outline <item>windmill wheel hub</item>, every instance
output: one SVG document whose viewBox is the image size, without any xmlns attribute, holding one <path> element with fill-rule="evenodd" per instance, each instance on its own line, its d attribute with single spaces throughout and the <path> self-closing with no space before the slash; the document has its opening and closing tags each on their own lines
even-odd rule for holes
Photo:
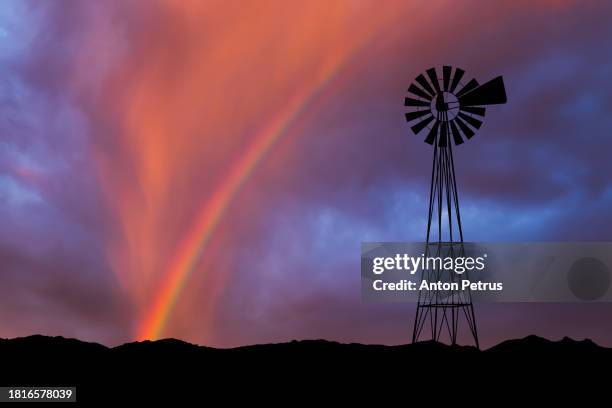
<svg viewBox="0 0 612 408">
<path fill-rule="evenodd" d="M 438 118 L 442 121 L 451 121 L 458 115 L 459 111 L 459 105 L 458 98 L 453 94 L 449 92 L 439 92 L 436 96 L 432 101 L 430 107 L 432 114 Z"/>
</svg>

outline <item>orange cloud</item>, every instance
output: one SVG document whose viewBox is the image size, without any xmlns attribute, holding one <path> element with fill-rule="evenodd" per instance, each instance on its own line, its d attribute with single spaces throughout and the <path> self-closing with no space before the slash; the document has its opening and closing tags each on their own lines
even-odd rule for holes
<svg viewBox="0 0 612 408">
<path fill-rule="evenodd" d="M 103 185 L 120 225 L 120 238 L 111 244 L 109 255 L 116 273 L 143 319 L 136 326 L 140 338 L 160 336 L 186 281 L 190 278 L 227 207 L 259 163 L 272 149 L 276 141 L 289 131 L 292 122 L 339 72 L 351 57 L 373 38 L 374 34 L 398 14 L 389 3 L 383 8 L 375 2 L 260 2 L 216 3 L 161 1 L 144 13 L 133 13 L 122 28 L 125 41 L 119 61 L 115 64 L 102 98 L 120 135 L 110 148 L 96 155 Z M 212 304 L 225 278 L 211 281 L 210 293 L 201 294 Z"/>
</svg>

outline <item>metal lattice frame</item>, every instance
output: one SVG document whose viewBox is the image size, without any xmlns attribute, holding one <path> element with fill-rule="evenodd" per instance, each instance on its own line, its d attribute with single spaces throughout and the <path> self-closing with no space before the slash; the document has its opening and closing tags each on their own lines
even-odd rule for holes
<svg viewBox="0 0 612 408">
<path fill-rule="evenodd" d="M 451 142 L 440 148 L 436 139 L 434 146 L 433 166 L 432 171 L 425 257 L 465 257 L 457 188 Z M 429 291 L 420 291 L 419 294 L 412 339 L 413 343 L 425 336 L 424 329 L 429 328 L 432 340 L 440 341 L 443 333 L 447 333 L 451 344 L 456 344 L 459 322 L 464 316 L 475 344 L 479 348 L 478 336 L 471 292 L 467 290 Z M 454 271 L 433 268 L 421 270 L 421 279 L 430 282 L 454 282 L 458 279 Z M 450 135 L 450 130 L 447 112 L 438 112 L 438 118 L 446 127 L 446 135 Z M 437 239 L 432 239 L 432 227 L 437 225 Z M 449 219 L 443 221 L 444 208 Z M 466 271 L 465 279 L 469 279 Z"/>
</svg>

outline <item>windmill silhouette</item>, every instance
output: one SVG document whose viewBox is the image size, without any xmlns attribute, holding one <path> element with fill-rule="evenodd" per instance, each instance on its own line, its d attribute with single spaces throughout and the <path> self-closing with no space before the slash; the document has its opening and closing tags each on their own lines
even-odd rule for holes
<svg viewBox="0 0 612 408">
<path fill-rule="evenodd" d="M 407 121 L 412 124 L 411 129 L 417 135 L 426 130 L 425 142 L 434 146 L 425 253 L 426 257 L 464 257 L 465 253 L 452 145 L 459 145 L 472 138 L 481 126 L 486 110 L 483 106 L 506 103 L 507 99 L 502 76 L 497 77 L 481 85 L 474 78 L 463 85 L 464 70 L 443 65 L 442 78 L 438 77 L 435 67 L 426 71 L 427 77 L 421 73 L 408 88 L 409 96 L 405 98 L 405 106 L 410 109 L 405 115 Z M 471 292 L 467 290 L 435 290 L 419 291 L 412 341 L 418 342 L 429 328 L 431 340 L 440 341 L 443 333 L 447 333 L 451 344 L 456 344 L 459 330 L 459 321 L 465 319 L 476 347 L 480 347 Z M 455 272 L 434 267 L 421 270 L 422 279 L 431 282 L 455 282 L 469 278 L 466 271 L 460 278 Z"/>
</svg>

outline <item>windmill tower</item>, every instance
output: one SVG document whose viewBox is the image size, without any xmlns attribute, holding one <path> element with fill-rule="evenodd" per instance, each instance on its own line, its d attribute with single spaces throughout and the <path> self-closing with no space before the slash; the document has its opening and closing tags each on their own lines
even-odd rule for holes
<svg viewBox="0 0 612 408">
<path fill-rule="evenodd" d="M 425 142 L 433 146 L 433 165 L 431 179 L 425 257 L 464 257 L 465 253 L 452 145 L 459 145 L 472 138 L 481 126 L 485 111 L 484 105 L 505 104 L 507 100 L 502 76 L 497 77 L 481 85 L 473 78 L 466 85 L 462 81 L 465 71 L 461 69 L 443 65 L 442 78 L 438 77 L 435 67 L 426 71 L 427 77 L 421 73 L 408 88 L 409 96 L 405 98 L 405 105 L 409 110 L 405 115 L 407 121 L 412 124 L 411 129 L 416 134 L 426 131 Z M 439 342 L 446 334 L 451 343 L 456 345 L 460 321 L 465 321 L 475 344 L 479 348 L 477 327 L 471 294 L 469 290 L 419 291 L 412 341 L 428 338 Z M 422 279 L 431 282 L 455 282 L 468 278 L 467 272 L 460 276 L 453 272 L 435 268 L 422 270 Z"/>
</svg>

